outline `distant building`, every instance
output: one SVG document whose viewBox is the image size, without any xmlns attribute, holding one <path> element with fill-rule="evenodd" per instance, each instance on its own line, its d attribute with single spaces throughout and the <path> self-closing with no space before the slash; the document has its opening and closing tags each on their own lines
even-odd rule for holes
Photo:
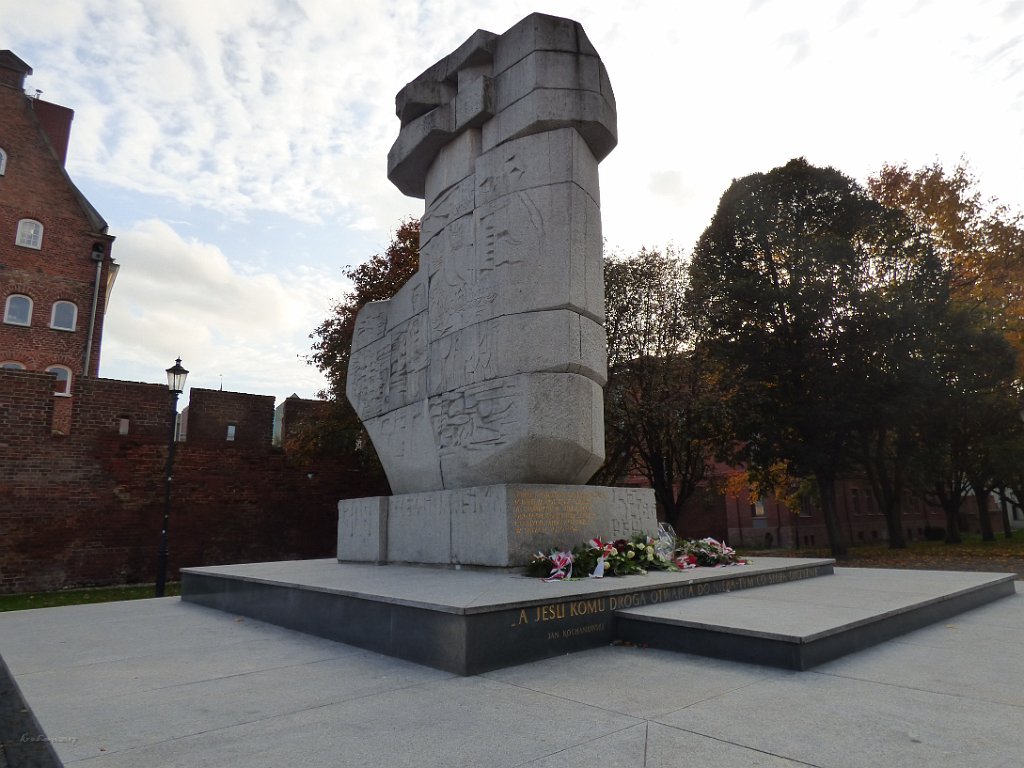
<svg viewBox="0 0 1024 768">
<path fill-rule="evenodd" d="M 718 462 L 708 477 L 687 501 L 675 525 L 677 532 L 688 539 L 709 536 L 726 540 L 732 546 L 744 548 L 823 548 L 830 544 L 821 505 L 806 497 L 801 500 L 799 509 L 794 510 L 774 497 L 755 498 L 738 468 Z M 853 476 L 839 479 L 836 488 L 836 509 L 839 526 L 848 543 L 853 545 L 882 543 L 889 539 L 886 520 L 866 479 Z M 902 528 L 907 541 L 944 537 L 946 524 L 945 511 L 908 493 L 902 504 Z M 979 516 L 974 496 L 964 499 L 957 521 L 957 528 L 962 533 L 980 533 Z M 993 530 L 1002 531 L 1001 508 L 997 494 L 993 493 L 987 501 Z M 1021 518 L 1020 508 L 1011 503 L 1011 521 Z M 638 484 L 644 481 L 634 474 L 629 479 Z"/>
<path fill-rule="evenodd" d="M 166 385 L 104 379 L 98 376 L 105 312 L 116 272 L 106 223 L 75 186 L 64 169 L 73 111 L 24 94 L 24 79 L 33 70 L 9 50 L 0 51 L 0 487 L 0 593 L 151 581 L 156 574 L 156 554 L 165 506 L 166 459 L 174 414 Z M 382 493 L 372 479 L 333 458 L 299 460 L 271 442 L 275 426 L 285 438 L 319 414 L 326 404 L 290 397 L 274 412 L 274 397 L 192 388 L 190 404 L 180 421 L 171 515 L 170 576 L 175 580 L 178 567 L 261 560 L 327 557 L 336 552 L 337 499 Z"/>
<path fill-rule="evenodd" d="M 70 395 L 76 376 L 98 376 L 102 332 L 108 297 L 118 269 L 111 256 L 112 237 L 104 220 L 72 182 L 64 168 L 74 111 L 25 94 L 23 82 L 32 69 L 8 49 L 0 51 L 0 311 L 0 368 L 51 373 L 56 377 L 55 394 Z"/>
</svg>

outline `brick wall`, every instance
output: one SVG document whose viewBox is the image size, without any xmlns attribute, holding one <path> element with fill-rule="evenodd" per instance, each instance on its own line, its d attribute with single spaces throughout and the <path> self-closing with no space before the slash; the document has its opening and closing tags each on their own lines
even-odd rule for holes
<svg viewBox="0 0 1024 768">
<path fill-rule="evenodd" d="M 0 370 L 0 593 L 153 581 L 163 510 L 165 465 L 170 424 L 170 398 L 165 386 L 85 378 L 76 379 L 72 398 L 53 397 L 51 377 L 36 373 Z M 335 548 L 337 499 L 372 494 L 358 474 L 348 473 L 334 461 L 297 465 L 285 452 L 269 447 L 273 398 L 194 390 L 219 419 L 230 415 L 230 403 L 239 406 L 238 423 L 243 424 L 259 410 L 268 413 L 264 443 L 191 440 L 177 444 L 169 532 L 171 580 L 183 566 L 333 556 Z M 72 406 L 68 433 L 54 434 L 55 402 Z M 123 418 L 127 420 L 128 434 L 119 434 Z M 192 411 L 193 429 L 200 424 Z"/>
<path fill-rule="evenodd" d="M 270 450 L 274 416 L 274 397 L 196 388 L 191 388 L 189 404 L 183 416 L 183 428 L 190 443 L 214 443 L 244 445 L 254 448 L 261 447 Z M 228 426 L 235 426 L 231 433 L 232 439 L 228 439 Z"/>
<path fill-rule="evenodd" d="M 284 400 L 281 406 L 278 406 L 279 416 L 281 420 L 280 432 L 277 436 L 279 443 L 287 446 L 289 440 L 293 439 L 305 426 L 321 418 L 327 418 L 329 411 L 329 405 L 326 401 L 308 400 L 302 399 L 293 394 Z"/>
<path fill-rule="evenodd" d="M 7 154 L 6 172 L 0 178 L 0 362 L 16 361 L 37 372 L 51 365 L 65 365 L 75 374 L 97 374 L 108 276 L 113 261 L 110 256 L 113 238 L 106 233 L 106 225 L 81 195 L 64 170 L 62 160 L 51 145 L 39 120 L 42 113 L 56 141 L 61 137 L 61 121 L 70 121 L 71 110 L 29 98 L 18 88 L 0 85 L 0 146 Z M 26 295 L 34 302 L 30 327 L 2 323 L 6 298 L 12 294 Z M 96 271 L 91 252 L 97 243 L 104 249 L 89 371 L 84 371 L 85 359 Z M 17 223 L 23 219 L 34 219 L 45 227 L 40 249 L 16 245 Z M 51 310 L 55 301 L 70 301 L 77 306 L 77 321 L 74 330 L 51 329 Z"/>
</svg>

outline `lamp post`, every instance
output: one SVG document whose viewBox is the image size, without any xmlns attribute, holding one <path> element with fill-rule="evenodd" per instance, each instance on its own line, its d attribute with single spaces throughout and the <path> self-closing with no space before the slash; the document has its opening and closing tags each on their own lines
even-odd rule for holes
<svg viewBox="0 0 1024 768">
<path fill-rule="evenodd" d="M 168 452 L 165 476 L 165 493 L 163 519 L 160 546 L 158 554 L 158 564 L 155 597 L 163 597 L 165 593 L 166 572 L 169 552 L 168 547 L 168 532 L 171 497 L 173 464 L 175 453 L 175 430 L 177 418 L 177 405 L 178 397 L 183 390 L 188 373 L 181 365 L 180 356 L 176 361 L 174 366 L 166 370 L 168 388 L 171 396 L 170 429 L 169 433 Z"/>
</svg>

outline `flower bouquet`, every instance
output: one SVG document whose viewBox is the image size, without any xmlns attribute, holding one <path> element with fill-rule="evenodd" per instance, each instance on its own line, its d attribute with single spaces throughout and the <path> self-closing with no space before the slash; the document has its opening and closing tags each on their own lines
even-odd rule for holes
<svg viewBox="0 0 1024 768">
<path fill-rule="evenodd" d="M 739 558 L 731 547 L 710 537 L 699 540 L 685 540 L 677 538 L 670 525 L 660 523 L 658 538 L 637 533 L 628 539 L 605 541 L 597 537 L 570 550 L 554 548 L 547 553 L 540 551 L 534 555 L 526 569 L 527 575 L 553 581 L 584 577 L 597 578 L 641 574 L 654 570 L 678 571 L 692 568 L 744 564 L 749 561 Z"/>
</svg>

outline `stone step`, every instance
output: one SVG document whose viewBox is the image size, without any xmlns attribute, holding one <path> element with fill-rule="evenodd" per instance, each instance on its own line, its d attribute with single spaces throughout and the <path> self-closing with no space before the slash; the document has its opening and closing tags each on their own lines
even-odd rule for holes
<svg viewBox="0 0 1024 768">
<path fill-rule="evenodd" d="M 832 575 L 738 592 L 722 593 L 702 598 L 616 610 L 616 633 L 620 640 L 670 650 L 799 670 L 804 670 L 964 612 L 1014 593 L 1014 574 L 876 569 L 835 568 Z"/>
<path fill-rule="evenodd" d="M 182 599 L 464 675 L 468 675 L 608 644 L 616 640 L 617 609 L 658 605 L 671 601 L 693 602 L 714 595 L 827 576 L 833 572 L 833 560 L 759 557 L 750 565 L 599 579 L 584 579 L 550 583 L 502 569 L 460 569 L 391 564 L 382 566 L 321 560 L 262 563 L 182 569 Z"/>
</svg>

